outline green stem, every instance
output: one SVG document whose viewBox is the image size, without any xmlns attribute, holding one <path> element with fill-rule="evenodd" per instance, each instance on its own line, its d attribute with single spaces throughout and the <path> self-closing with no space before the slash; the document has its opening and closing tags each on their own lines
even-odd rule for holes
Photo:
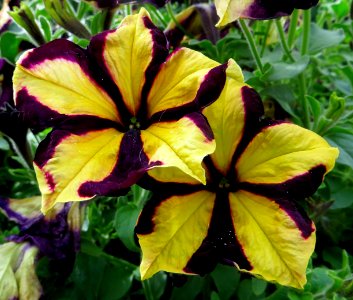
<svg viewBox="0 0 353 300">
<path fill-rule="evenodd" d="M 309 49 L 310 30 L 311 22 L 311 11 L 310 9 L 308 10 L 304 10 L 303 21 L 303 36 L 301 50 L 301 54 L 302 56 L 307 54 Z"/>
<path fill-rule="evenodd" d="M 260 53 L 261 58 L 262 57 L 265 51 L 266 47 L 267 40 L 273 21 L 274 20 L 268 20 L 267 22 L 267 26 L 265 31 L 264 34 L 262 45 Z"/>
<path fill-rule="evenodd" d="M 184 35 L 190 38 L 194 38 L 193 37 L 189 35 L 183 26 L 179 23 L 174 14 L 171 3 L 169 2 L 168 2 L 165 7 L 166 7 L 168 13 L 170 17 L 175 24 L 178 29 L 182 31 Z"/>
<path fill-rule="evenodd" d="M 275 22 L 279 36 L 281 45 L 284 52 L 292 63 L 296 62 L 292 55 L 286 40 L 285 35 L 282 24 L 280 19 L 276 19 Z"/>
<path fill-rule="evenodd" d="M 141 281 L 143 288 L 146 300 L 154 300 L 154 296 L 151 289 L 150 282 L 148 280 L 144 280 L 142 281 Z"/>
<path fill-rule="evenodd" d="M 110 29 L 113 19 L 116 9 L 112 9 L 108 8 L 103 11 L 104 15 L 103 22 L 103 30 L 107 30 Z"/>
<path fill-rule="evenodd" d="M 251 33 L 249 28 L 245 21 L 242 19 L 238 19 L 239 25 L 246 39 L 251 52 L 254 59 L 256 63 L 257 67 L 260 71 L 262 73 L 264 73 L 263 64 L 262 66 L 261 58 L 255 43 L 252 33 Z"/>
<path fill-rule="evenodd" d="M 168 24 L 164 17 L 158 9 L 151 4 L 147 4 L 149 3 L 145 4 L 146 9 L 157 19 L 161 22 L 162 25 L 165 29 L 168 25 Z"/>
<path fill-rule="evenodd" d="M 125 15 L 126 16 L 133 14 L 132 13 L 132 8 L 131 4 L 126 4 L 125 7 L 125 11 L 124 9 Z"/>
<path fill-rule="evenodd" d="M 300 100 L 302 105 L 303 111 L 303 123 L 304 127 L 309 128 L 310 126 L 310 116 L 308 104 L 306 97 L 307 91 L 306 81 L 305 78 L 304 73 L 299 74 L 299 86 Z M 305 10 L 304 12 L 303 25 L 303 34 L 301 50 L 301 55 L 303 56 L 308 54 L 309 46 L 310 33 L 311 17 L 311 10 Z"/>
<path fill-rule="evenodd" d="M 299 16 L 299 11 L 296 9 L 295 9 L 292 14 L 289 28 L 288 33 L 288 45 L 290 49 L 293 47 L 294 40 L 296 31 L 297 31 L 297 27 Z"/>
</svg>

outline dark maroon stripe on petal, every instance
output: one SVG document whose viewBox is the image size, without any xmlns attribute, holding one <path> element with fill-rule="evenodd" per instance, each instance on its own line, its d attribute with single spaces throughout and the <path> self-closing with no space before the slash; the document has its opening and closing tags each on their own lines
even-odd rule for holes
<svg viewBox="0 0 353 300">
<path fill-rule="evenodd" d="M 61 58 L 72 62 L 77 63 L 81 66 L 84 71 L 88 72 L 87 57 L 87 52 L 79 46 L 65 39 L 57 39 L 41 46 L 31 51 L 20 63 L 24 68 L 29 69 L 33 67 L 48 60 L 52 60 Z"/>
<path fill-rule="evenodd" d="M 113 128 L 116 127 L 116 123 L 108 120 L 97 117 L 89 116 L 74 116 L 68 118 L 53 129 L 47 136 L 39 145 L 37 149 L 34 161 L 39 168 L 42 168 L 46 164 L 48 160 L 52 158 L 55 152 L 55 148 L 66 138 L 71 135 L 82 135 L 87 133 L 91 131 L 97 131 L 109 128 Z"/>
<path fill-rule="evenodd" d="M 324 175 L 326 172 L 326 166 L 320 165 L 313 168 L 305 174 L 300 175 L 281 184 L 256 184 L 244 182 L 239 184 L 239 188 L 255 194 L 257 194 L 273 200 L 289 215 L 296 224 L 301 232 L 303 237 L 305 238 L 309 237 L 314 230 L 312 223 L 304 211 L 300 210 L 296 203 L 299 200 L 310 196 L 315 192 L 322 182 Z"/>
<path fill-rule="evenodd" d="M 236 263 L 241 269 L 250 270 L 253 268 L 246 257 L 242 248 L 236 237 L 234 229 L 234 225 L 232 220 L 228 193 L 224 192 L 217 193 L 211 221 L 207 236 L 202 243 L 200 247 L 193 255 L 184 269 L 185 272 L 203 275 L 212 271 L 218 263 L 222 263 L 232 266 Z"/>
<path fill-rule="evenodd" d="M 151 123 L 158 122 L 177 120 L 189 113 L 196 112 L 201 110 L 205 107 L 211 104 L 218 99 L 224 87 L 226 79 L 226 74 L 227 64 L 223 64 L 212 69 L 207 73 L 203 81 L 200 86 L 196 96 L 194 100 L 184 105 L 178 107 L 167 109 L 163 111 L 155 113 L 151 118 Z"/>
<path fill-rule="evenodd" d="M 36 97 L 30 95 L 25 87 L 16 93 L 16 106 L 20 114 L 20 118 L 31 128 L 36 132 L 40 131 L 46 128 L 51 127 L 55 124 L 59 123 L 64 120 L 67 116 L 61 114 L 53 110 L 37 101 Z"/>
<path fill-rule="evenodd" d="M 207 119 L 200 113 L 195 112 L 187 115 L 185 117 L 192 121 L 202 132 L 208 141 L 210 141 L 214 140 L 214 136 L 210 126 Z"/>
<path fill-rule="evenodd" d="M 167 57 L 168 57 L 169 51 L 166 38 L 162 31 L 157 28 L 152 22 L 149 17 L 143 17 L 144 24 L 150 31 L 152 38 L 153 45 L 152 54 L 152 59 L 150 63 L 145 72 L 145 82 L 142 90 L 141 99 L 141 103 L 137 115 L 137 119 L 141 120 L 145 120 L 147 115 L 147 97 L 156 76 L 162 63 L 164 63 Z"/>
<path fill-rule="evenodd" d="M 241 139 L 233 156 L 231 165 L 234 166 L 240 156 L 249 143 L 254 137 L 264 126 L 261 121 L 264 114 L 264 108 L 260 97 L 256 91 L 248 86 L 244 86 L 241 90 L 242 99 L 244 107 L 244 114 L 245 112 L 244 121 L 244 126 Z M 230 179 L 236 179 L 235 169 L 230 167 L 228 177 Z"/>
<path fill-rule="evenodd" d="M 121 93 L 118 87 L 111 76 L 107 66 L 105 62 L 104 56 L 105 46 L 107 36 L 116 30 L 109 30 L 96 35 L 92 38 L 87 50 L 91 59 L 91 68 L 93 76 L 98 84 L 104 88 L 104 89 L 115 103 L 123 123 L 124 125 L 130 124 L 130 120 L 132 116 L 124 101 Z M 100 70 L 100 72 L 95 74 L 94 69 Z"/>
<path fill-rule="evenodd" d="M 281 2 L 276 0 L 255 0 L 249 7 L 247 10 L 242 13 L 242 16 L 255 19 L 265 19 L 276 18 L 289 15 L 292 13 L 295 8 L 300 9 L 308 9 L 316 5 L 319 0 L 290 0 Z"/>
<path fill-rule="evenodd" d="M 139 185 L 149 188 L 154 192 L 152 197 L 147 203 L 143 209 L 139 217 L 138 222 L 135 228 L 135 233 L 143 235 L 150 234 L 154 231 L 154 227 L 155 225 L 153 221 L 154 216 L 157 209 L 163 202 L 168 201 L 169 198 L 173 196 L 183 196 L 192 194 L 199 191 L 204 190 L 204 185 L 192 185 L 176 183 L 162 183 L 155 180 L 146 174 L 140 181 L 139 180 Z M 144 185 L 140 185 L 142 181 Z"/>
<path fill-rule="evenodd" d="M 103 180 L 98 182 L 90 181 L 84 183 L 80 186 L 79 191 L 80 196 L 85 197 L 91 197 L 96 195 L 113 196 L 121 194 L 121 190 L 128 188 L 139 180 L 147 170 L 154 166 L 163 164 L 158 161 L 151 163 L 143 150 L 143 144 L 140 136 L 141 132 L 138 130 L 133 129 L 126 132 L 121 142 L 117 162 L 111 174 Z"/>
<path fill-rule="evenodd" d="M 204 190 L 205 186 L 201 184 L 192 185 L 192 184 L 173 182 L 161 182 L 155 179 L 146 173 L 138 182 L 138 185 L 145 189 L 150 190 L 154 193 L 166 198 L 170 197 L 174 195 L 176 196 L 185 195 L 199 191 Z"/>
</svg>

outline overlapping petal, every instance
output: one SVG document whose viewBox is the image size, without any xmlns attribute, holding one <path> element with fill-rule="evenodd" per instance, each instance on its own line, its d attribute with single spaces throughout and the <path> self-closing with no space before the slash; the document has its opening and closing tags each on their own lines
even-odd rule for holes
<svg viewBox="0 0 353 300">
<path fill-rule="evenodd" d="M 165 36 L 151 21 L 146 10 L 142 9 L 138 14 L 125 18 L 117 29 L 101 33 L 93 38 L 87 49 L 83 49 L 71 42 L 61 39 L 25 53 L 18 62 L 14 77 L 16 101 L 18 107 L 37 130 L 52 126 L 52 131 L 38 148 L 35 159 L 35 168 L 43 198 L 42 211 L 46 212 L 58 202 L 79 201 L 89 199 L 97 195 L 119 195 L 137 181 L 147 170 L 160 166 L 176 167 L 192 176 L 199 181 L 205 182 L 204 170 L 201 166 L 202 158 L 214 151 L 214 141 L 207 122 L 198 112 L 217 99 L 224 85 L 227 65 L 221 65 L 192 50 L 181 49 L 169 55 Z"/>
<path fill-rule="evenodd" d="M 17 67 L 13 77 L 16 97 L 15 101 L 17 106 L 25 115 L 29 119 L 37 120 L 37 124 L 32 125 L 52 126 L 54 120 L 69 116 L 93 116 L 113 121 L 120 122 L 120 118 L 114 102 L 102 88 L 94 80 L 90 70 L 90 64 L 86 53 L 83 49 L 69 41 L 63 40 L 56 40 L 41 47 L 26 52 L 21 57 L 17 63 Z"/>
<path fill-rule="evenodd" d="M 52 259 L 71 261 L 75 254 L 79 250 L 80 242 L 80 233 L 82 222 L 81 213 L 85 206 L 80 203 L 59 203 L 45 216 L 40 212 L 41 200 L 41 196 L 36 196 L 23 199 L 13 199 L 0 197 L 0 211 L 4 213 L 8 218 L 18 224 L 20 231 L 18 234 L 7 237 L 7 241 L 12 241 L 19 244 L 29 243 L 39 249 L 40 253 Z"/>
<path fill-rule="evenodd" d="M 297 200 L 312 195 L 320 185 L 325 174 L 331 170 L 338 155 L 338 150 L 329 146 L 324 139 L 312 132 L 292 124 L 280 123 L 262 119 L 263 107 L 258 94 L 244 83 L 236 68 L 232 73 L 228 67 L 226 84 L 218 100 L 203 111 L 209 122 L 214 133 L 217 144 L 215 152 L 203 160 L 207 174 L 207 186 L 196 184 L 179 175 L 175 182 L 171 182 L 171 177 L 167 174 L 168 168 L 160 168 L 157 172 L 143 178 L 157 195 L 146 207 L 141 214 L 136 230 L 141 243 L 143 254 L 141 273 L 147 278 L 159 270 L 166 270 L 179 273 L 204 274 L 212 271 L 218 263 L 227 264 L 270 281 L 302 289 L 306 281 L 305 271 L 315 244 L 315 226 L 305 213 L 298 207 Z M 167 235 L 174 223 L 178 228 L 187 214 L 194 224 L 193 230 L 205 238 L 196 250 L 195 244 L 174 246 L 175 252 L 167 246 L 157 253 L 153 252 L 152 247 L 160 242 L 165 245 L 167 236 L 168 245 L 175 245 L 190 233 L 180 229 L 177 235 Z M 199 202 L 202 215 L 189 209 L 189 204 Z M 175 214 L 176 201 L 185 204 L 183 213 Z M 208 201 L 201 201 L 204 194 L 210 195 L 212 205 L 207 206 Z M 180 255 L 181 260 L 176 262 L 169 258 Z"/>
<path fill-rule="evenodd" d="M 35 262 L 37 258 L 38 248 L 32 246 L 27 243 L 18 244 L 11 242 L 0 245 L 0 255 L 1 259 L 0 264 L 0 294 L 3 299 L 22 299 L 35 300 L 40 298 L 42 294 L 42 288 L 35 272 Z"/>
<path fill-rule="evenodd" d="M 139 235 L 139 241 L 143 251 L 143 258 L 140 269 L 142 278 L 147 279 L 157 272 L 161 270 L 178 273 L 187 273 L 183 269 L 194 253 L 200 246 L 207 234 L 208 227 L 211 219 L 215 195 L 206 191 L 201 191 L 181 197 L 177 195 L 163 200 L 156 208 L 152 215 L 147 215 L 147 209 L 141 219 L 147 219 L 145 223 L 141 222 L 137 228 Z"/>
<path fill-rule="evenodd" d="M 297 176 L 302 175 L 316 167 L 321 166 L 325 166 L 327 172 L 331 171 L 337 157 L 337 149 L 331 148 L 325 140 L 316 134 L 293 124 L 282 123 L 273 125 L 265 128 L 258 134 L 253 139 L 241 155 L 235 167 L 237 171 L 239 182 L 262 183 L 272 184 L 285 182 Z"/>
<path fill-rule="evenodd" d="M 260 276 L 269 281 L 274 281 L 284 285 L 302 288 L 306 282 L 306 278 L 305 273 L 309 259 L 315 248 L 315 226 L 308 218 L 303 215 L 298 213 L 294 216 L 295 208 L 284 207 L 272 200 L 264 197 L 243 191 L 229 194 L 232 217 L 236 236 L 244 252 L 252 267 L 250 270 L 246 270 L 253 274 Z M 303 235 L 303 229 L 308 235 Z"/>
<path fill-rule="evenodd" d="M 220 18 L 217 26 L 224 26 L 240 18 L 259 19 L 269 19 L 289 15 L 292 13 L 295 8 L 300 9 L 308 9 L 317 4 L 319 0 L 291 0 L 283 2 L 270 0 L 242 0 L 244 1 L 236 0 L 215 0 L 216 10 L 217 8 L 217 13 Z"/>
<path fill-rule="evenodd" d="M 191 107 L 193 109 L 198 106 L 202 107 L 210 103 L 209 99 L 214 98 L 214 94 L 220 93 L 224 83 L 222 83 L 224 71 L 224 66 L 221 66 L 216 62 L 209 59 L 201 53 L 185 48 L 180 48 L 172 53 L 167 60 L 162 66 L 155 79 L 147 100 L 148 106 L 148 116 L 155 119 L 163 117 L 164 119 L 172 112 L 182 109 L 186 110 Z M 213 82 L 216 77 L 219 81 Z M 206 94 L 211 91 L 213 94 Z"/>
<path fill-rule="evenodd" d="M 147 91 L 150 87 L 155 74 L 158 70 L 159 66 L 165 59 L 168 54 L 167 43 L 163 33 L 154 26 L 149 17 L 147 11 L 141 9 L 139 14 L 127 16 L 117 30 L 101 33 L 93 38 L 89 47 L 92 53 L 100 63 L 100 67 L 110 76 L 118 88 L 124 103 L 131 115 L 135 116 L 145 100 Z"/>
<path fill-rule="evenodd" d="M 201 179 L 202 183 L 206 184 L 205 172 L 201 164 L 205 151 L 209 154 L 215 150 L 215 144 L 212 133 L 202 115 L 198 113 L 194 113 L 185 116 L 177 121 L 161 122 L 151 125 L 147 130 L 143 131 L 141 136 L 144 147 L 144 152 L 149 156 L 149 160 L 153 162 L 159 162 L 161 166 L 176 167 L 186 174 L 196 179 Z"/>
<path fill-rule="evenodd" d="M 66 202 L 70 199 L 76 200 L 86 200 L 92 198 L 96 193 L 80 193 L 80 189 L 83 184 L 89 181 L 102 181 L 112 172 L 117 161 L 118 153 L 123 136 L 123 134 L 113 129 L 109 128 L 103 130 L 86 132 L 84 135 L 72 134 L 69 132 L 57 130 L 52 132 L 47 138 L 48 144 L 43 143 L 41 147 L 37 150 L 35 161 L 35 169 L 43 198 L 42 209 L 46 212 L 58 202 Z"/>
</svg>

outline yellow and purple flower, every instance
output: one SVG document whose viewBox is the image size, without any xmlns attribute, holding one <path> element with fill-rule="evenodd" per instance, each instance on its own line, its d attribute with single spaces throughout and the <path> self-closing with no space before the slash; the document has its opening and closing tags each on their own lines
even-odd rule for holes
<svg viewBox="0 0 353 300">
<path fill-rule="evenodd" d="M 197 39 L 201 40 L 206 38 L 214 44 L 223 36 L 227 33 L 229 28 L 226 28 L 221 31 L 215 27 L 215 25 L 219 19 L 216 12 L 214 4 L 207 4 L 201 3 L 199 4 L 195 4 L 190 6 L 175 16 L 175 20 L 179 23 L 178 25 L 173 21 L 170 22 L 168 26 L 164 32 L 172 48 L 178 47 L 185 37 L 186 34 Z M 182 28 L 181 30 L 180 25 Z"/>
<path fill-rule="evenodd" d="M 234 266 L 241 270 L 280 284 L 298 288 L 302 288 L 306 281 L 305 271 L 315 245 L 315 225 L 299 207 L 298 201 L 313 194 L 321 183 L 325 174 L 333 168 L 338 151 L 317 134 L 293 124 L 262 119 L 264 111 L 261 100 L 256 92 L 244 83 L 240 74 L 235 71 L 230 76 L 231 63 L 227 70 L 228 75 L 225 86 L 218 100 L 203 111 L 209 122 L 214 133 L 217 145 L 215 152 L 204 159 L 207 177 L 207 184 L 203 185 L 174 168 L 150 170 L 141 181 L 142 186 L 152 189 L 154 196 L 141 213 L 136 229 L 143 255 L 141 266 L 142 278 L 147 279 L 160 270 L 178 273 L 193 274 L 204 274 L 210 272 L 219 263 Z"/>
<path fill-rule="evenodd" d="M 18 224 L 20 230 L 19 234 L 7 237 L 8 242 L 0 246 L 0 291 L 1 299 L 22 299 L 35 300 L 40 298 L 42 294 L 42 289 L 35 270 L 37 260 L 42 256 L 46 256 L 50 259 L 60 263 L 65 267 L 70 268 L 75 259 L 75 255 L 79 248 L 80 242 L 81 214 L 83 206 L 78 203 L 72 203 L 58 204 L 52 209 L 48 215 L 44 216 L 40 213 L 41 200 L 41 196 L 22 199 L 13 199 L 0 197 L 0 211 L 4 213 L 8 218 Z"/>
<path fill-rule="evenodd" d="M 23 54 L 17 64 L 13 77 L 16 104 L 26 119 L 31 121 L 33 127 L 42 128 L 53 127 L 52 131 L 37 149 L 34 165 L 43 199 L 42 211 L 46 212 L 57 202 L 86 200 L 98 195 L 116 195 L 136 182 L 147 170 L 157 167 L 176 167 L 197 180 L 205 183 L 205 172 L 201 164 L 204 157 L 215 150 L 214 138 L 207 122 L 199 110 L 217 99 L 224 86 L 226 65 L 221 65 L 199 53 L 185 48 L 180 48 L 170 54 L 164 34 L 152 23 L 147 12 L 142 8 L 139 14 L 126 17 L 118 29 L 104 32 L 93 37 L 86 50 L 67 40 L 57 40 Z"/>
<path fill-rule="evenodd" d="M 276 18 L 289 15 L 293 12 L 294 9 L 308 9 L 316 5 L 320 0 L 290 0 L 286 1 L 270 0 L 246 0 L 242 1 L 238 0 L 215 0 L 215 2 L 217 13 L 220 18 L 217 26 L 224 26 L 235 21 L 240 18 L 257 19 L 267 19 Z"/>
</svg>

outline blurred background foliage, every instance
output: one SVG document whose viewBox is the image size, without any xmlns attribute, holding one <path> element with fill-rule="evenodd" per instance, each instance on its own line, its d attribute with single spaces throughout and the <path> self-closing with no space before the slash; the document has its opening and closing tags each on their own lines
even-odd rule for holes
<svg viewBox="0 0 353 300">
<path fill-rule="evenodd" d="M 59 266 L 45 258 L 39 260 L 37 271 L 45 292 L 44 299 L 99 299 L 104 300 L 127 299 L 208 299 L 215 300 L 239 299 L 243 300 L 260 299 L 276 300 L 353 299 L 353 95 L 353 41 L 352 0 L 322 0 L 311 12 L 310 38 L 307 50 L 303 51 L 303 40 L 302 11 L 296 11 L 291 17 L 267 21 L 251 21 L 250 25 L 256 45 L 261 55 L 262 71 L 257 67 L 240 28 L 235 22 L 225 36 L 214 43 L 207 39 L 199 40 L 189 34 L 183 45 L 197 50 L 222 63 L 233 57 L 244 71 L 246 81 L 260 93 L 264 102 L 267 116 L 276 119 L 286 119 L 315 131 L 340 149 L 340 156 L 335 168 L 328 176 L 315 195 L 302 201 L 305 208 L 317 225 L 317 246 L 307 271 L 308 282 L 303 291 L 275 285 L 239 272 L 232 268 L 220 265 L 210 274 L 203 277 L 159 273 L 149 280 L 141 282 L 138 268 L 141 253 L 134 233 L 134 225 L 144 204 L 151 194 L 135 185 L 126 196 L 115 198 L 100 198 L 88 204 L 82 231 L 82 245 L 73 266 Z M 109 27 L 115 28 L 124 16 L 130 13 L 134 6 L 122 5 L 112 12 L 108 10 L 98 10 L 85 1 L 43 0 L 22 1 L 19 8 L 12 8 L 11 16 L 15 22 L 9 21 L 6 30 L 0 34 L 0 55 L 13 65 L 23 50 L 62 37 L 68 38 L 84 47 L 88 44 L 89 37 Z M 0 195 L 15 198 L 28 197 L 39 193 L 33 169 L 26 164 L 26 159 L 8 134 L 0 133 Z M 146 5 L 155 23 L 163 30 L 173 16 L 165 8 L 157 9 L 150 5 Z M 0 214 L 0 244 L 8 236 L 18 232 L 18 228 Z M 27 141 L 32 155 L 46 132 L 37 134 L 28 131 Z M 190 5 L 189 1 L 180 1 L 171 5 L 174 15 Z M 307 113 L 302 109 L 301 96 L 306 97 Z M 285 44 L 281 37 L 282 32 L 286 39 Z"/>
</svg>

